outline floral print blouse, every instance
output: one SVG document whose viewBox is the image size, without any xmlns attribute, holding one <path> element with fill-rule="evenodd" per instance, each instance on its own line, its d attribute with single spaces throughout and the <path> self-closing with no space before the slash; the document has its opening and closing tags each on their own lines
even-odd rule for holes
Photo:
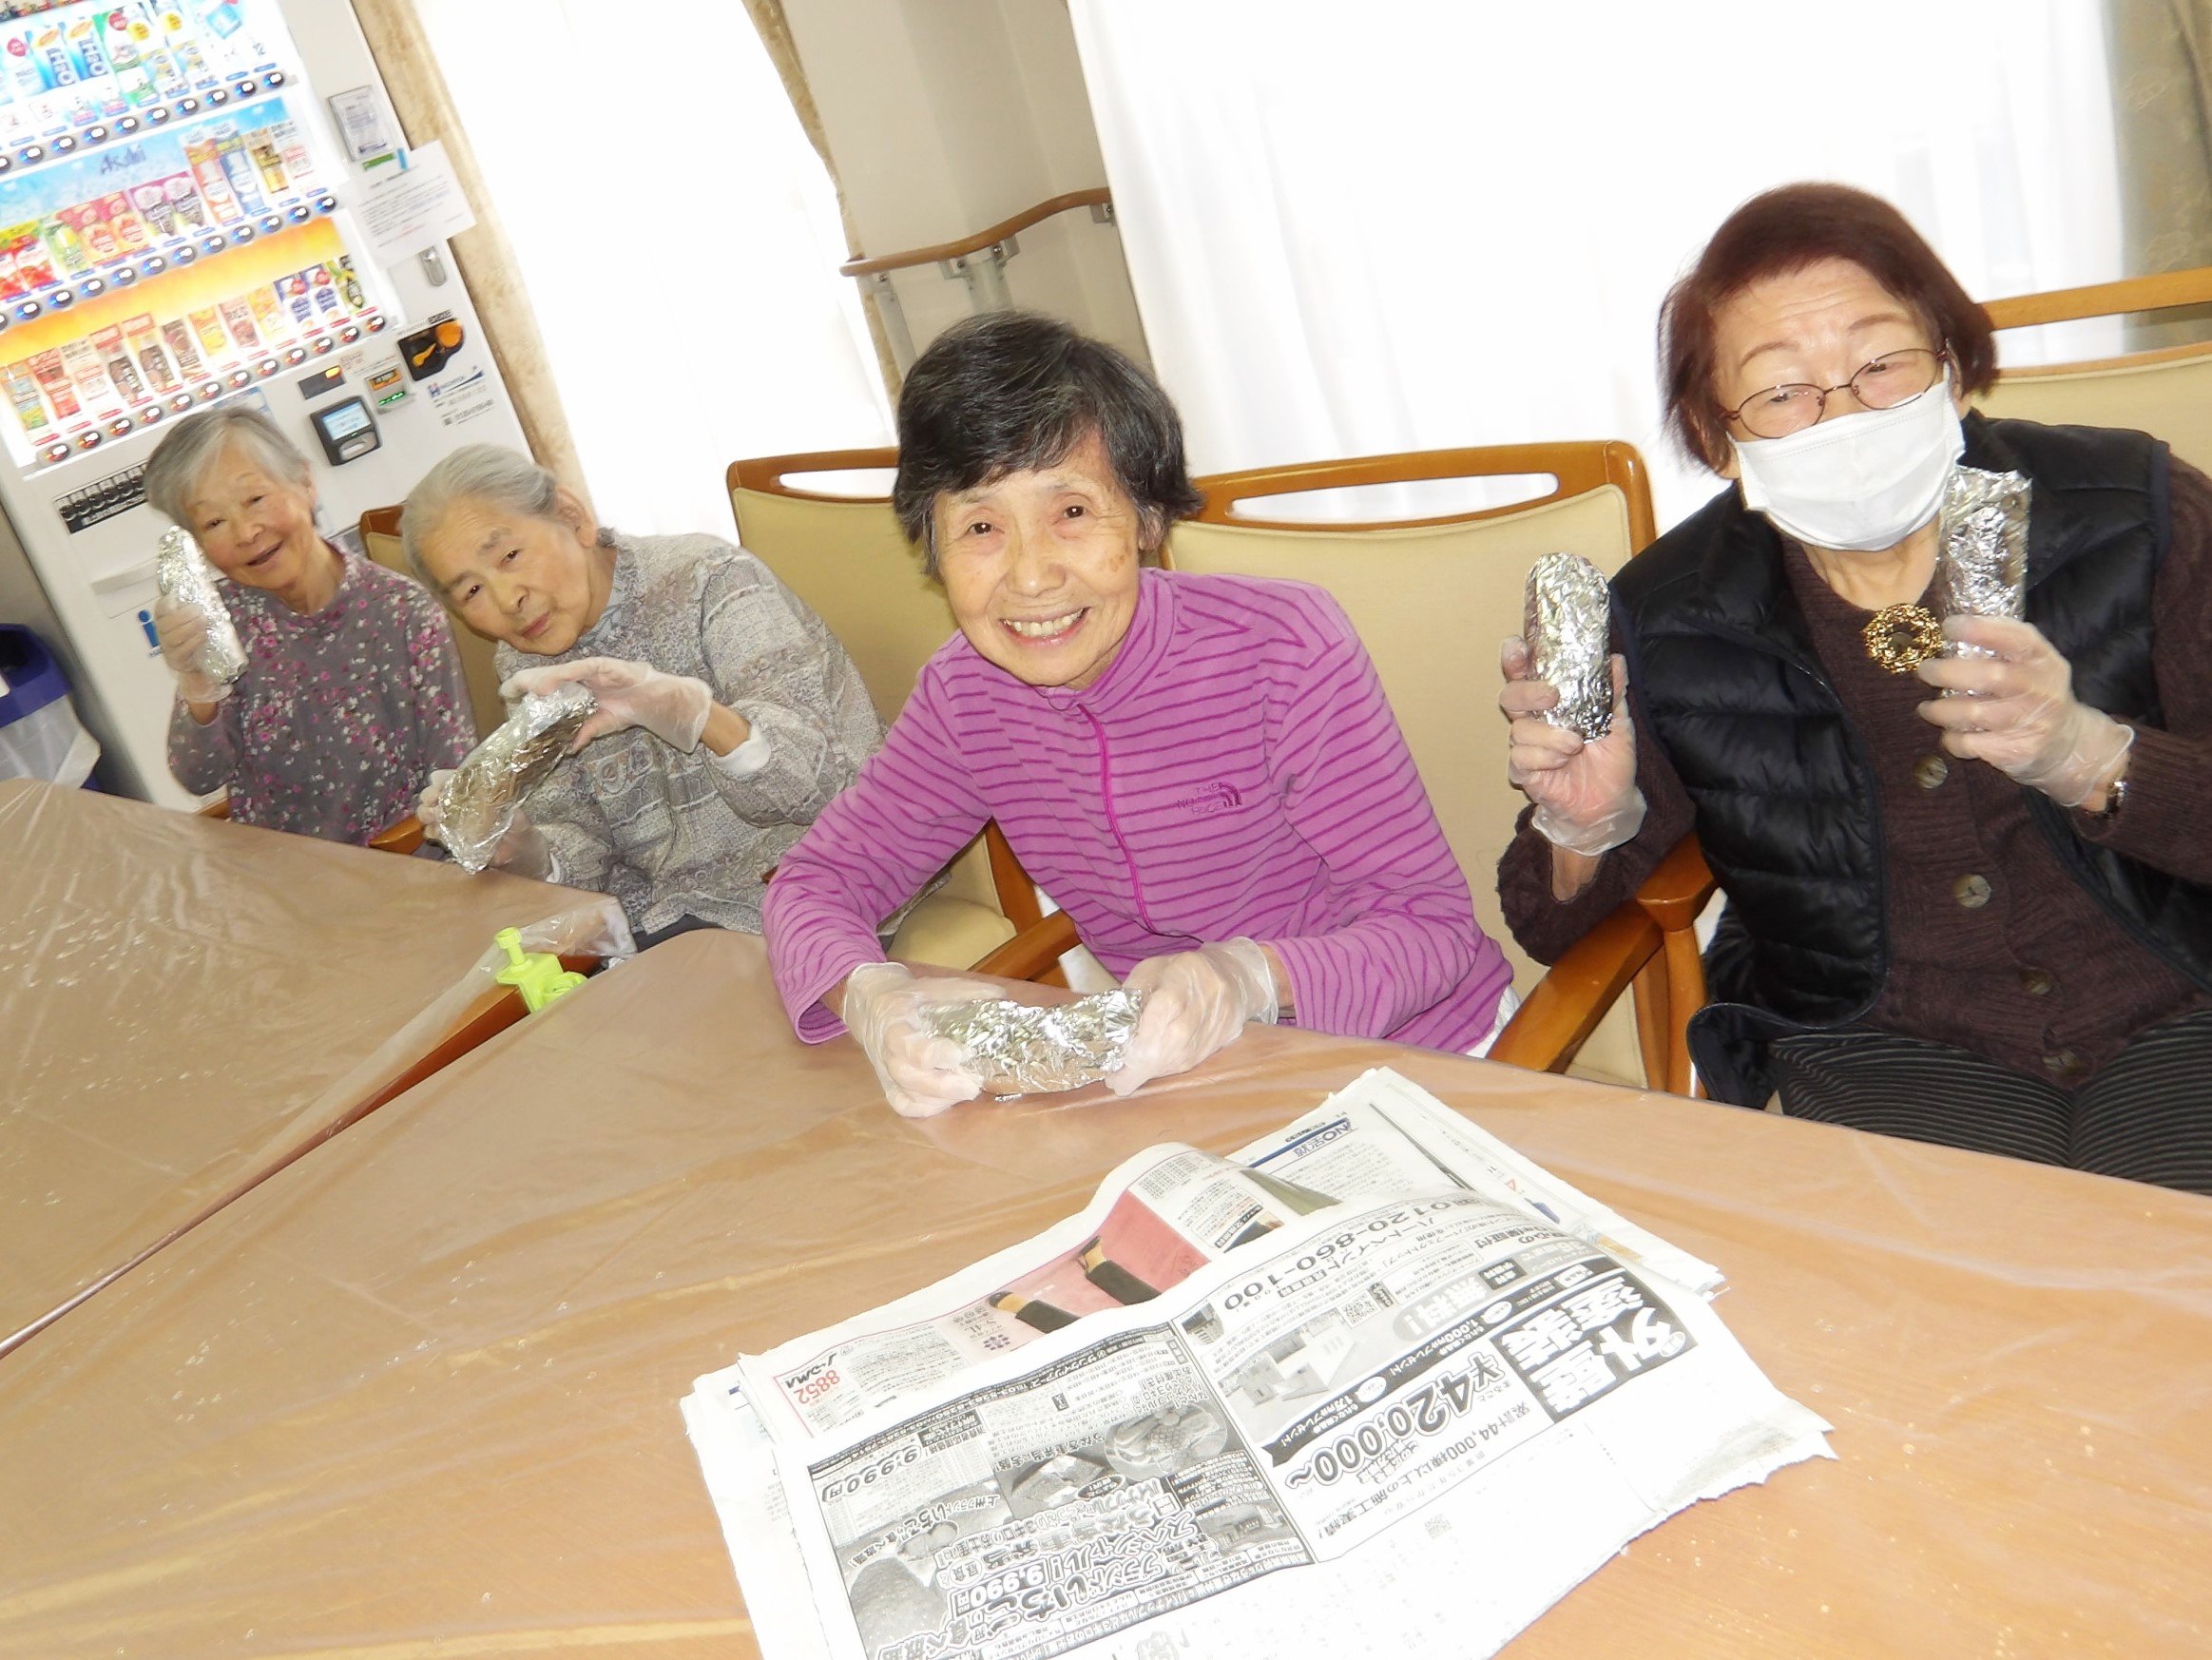
<svg viewBox="0 0 2212 1660">
<path fill-rule="evenodd" d="M 357 553 L 336 549 L 346 566 L 331 603 L 312 614 L 296 614 L 266 591 L 224 582 L 222 591 L 249 666 L 207 725 L 197 724 L 181 699 L 173 706 L 167 745 L 170 770 L 185 788 L 202 795 L 227 786 L 234 820 L 356 845 L 409 815 L 432 769 L 456 766 L 476 741 L 462 669 L 444 613 L 434 599 L 414 583 Z"/>
</svg>

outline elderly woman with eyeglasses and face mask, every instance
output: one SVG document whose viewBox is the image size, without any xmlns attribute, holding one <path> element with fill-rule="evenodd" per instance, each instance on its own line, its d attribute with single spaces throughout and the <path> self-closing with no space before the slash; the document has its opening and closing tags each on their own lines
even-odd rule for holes
<svg viewBox="0 0 2212 1660">
<path fill-rule="evenodd" d="M 2212 483 L 2145 434 L 1985 418 L 1966 404 L 1995 378 L 1989 320 L 1893 206 L 1845 186 L 1802 184 L 1756 197 L 1723 224 L 1663 308 L 1662 347 L 1670 426 L 1690 453 L 1735 484 L 1626 566 L 1613 584 L 1620 717 L 1592 743 L 1543 720 L 1555 689 L 1529 678 L 1520 642 L 1505 648 L 1511 777 L 1533 803 L 1500 868 L 1508 921 L 1534 956 L 1552 958 L 1634 889 L 1677 840 L 1694 830 L 1728 902 L 1706 963 L 1713 1002 L 1691 1022 L 1692 1056 L 1716 1097 L 1842 1125 L 2212 1192 L 2212 846 L 2200 822 L 2212 801 Z M 1937 515 L 1954 464 L 2031 481 L 2025 621 L 1940 615 Z M 1977 651 L 1936 656 L 1946 639 Z"/>
</svg>

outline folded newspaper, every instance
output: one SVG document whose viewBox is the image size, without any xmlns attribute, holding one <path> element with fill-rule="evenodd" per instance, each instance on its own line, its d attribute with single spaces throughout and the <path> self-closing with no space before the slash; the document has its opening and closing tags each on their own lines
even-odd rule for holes
<svg viewBox="0 0 2212 1660">
<path fill-rule="evenodd" d="M 1395 1073 L 1380 1068 L 1231 1160 L 1171 1145 L 1125 1160 L 1079 1216 L 918 1293 L 699 1380 L 683 1408 L 767 1660 L 1143 1660 L 1165 1652 L 1333 1655 L 1397 1644 L 1471 1656 L 1491 1653 L 1631 1538 L 1689 1504 L 1828 1452 L 1822 1419 L 1775 1391 L 1706 1305 L 1722 1276 L 1518 1155 Z"/>
</svg>

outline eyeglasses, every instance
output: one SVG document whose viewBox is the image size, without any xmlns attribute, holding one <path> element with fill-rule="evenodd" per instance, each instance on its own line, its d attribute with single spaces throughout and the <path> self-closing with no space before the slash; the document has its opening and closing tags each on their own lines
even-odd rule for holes
<svg viewBox="0 0 2212 1660">
<path fill-rule="evenodd" d="M 1734 409 L 1723 411 L 1726 418 L 1739 421 L 1756 437 L 1781 438 L 1812 426 L 1821 419 L 1828 396 L 1848 389 L 1863 409 L 1887 411 L 1911 401 L 1934 386 L 1948 353 L 1914 347 L 1889 353 L 1868 362 L 1844 383 L 1827 387 L 1800 383 L 1779 385 L 1752 396 Z"/>
</svg>

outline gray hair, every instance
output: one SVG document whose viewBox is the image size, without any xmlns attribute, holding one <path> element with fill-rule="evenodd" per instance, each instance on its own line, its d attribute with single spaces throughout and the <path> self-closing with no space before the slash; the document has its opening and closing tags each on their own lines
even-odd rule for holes
<svg viewBox="0 0 2212 1660">
<path fill-rule="evenodd" d="M 436 463 L 409 492 L 403 505 L 400 532 L 404 554 L 416 580 L 443 601 L 444 589 L 423 564 L 422 548 L 456 501 L 467 498 L 481 499 L 515 514 L 559 523 L 555 494 L 560 485 L 554 474 L 527 455 L 500 446 L 474 443 L 457 449 Z M 600 529 L 597 539 L 604 544 L 607 533 Z"/>
<path fill-rule="evenodd" d="M 142 487 L 147 503 L 173 522 L 188 529 L 188 499 L 228 448 L 236 445 L 272 478 L 286 480 L 304 490 L 311 487 L 313 475 L 310 459 L 288 439 L 270 415 L 247 403 L 230 403 L 185 415 L 163 434 L 145 464 Z"/>
</svg>

